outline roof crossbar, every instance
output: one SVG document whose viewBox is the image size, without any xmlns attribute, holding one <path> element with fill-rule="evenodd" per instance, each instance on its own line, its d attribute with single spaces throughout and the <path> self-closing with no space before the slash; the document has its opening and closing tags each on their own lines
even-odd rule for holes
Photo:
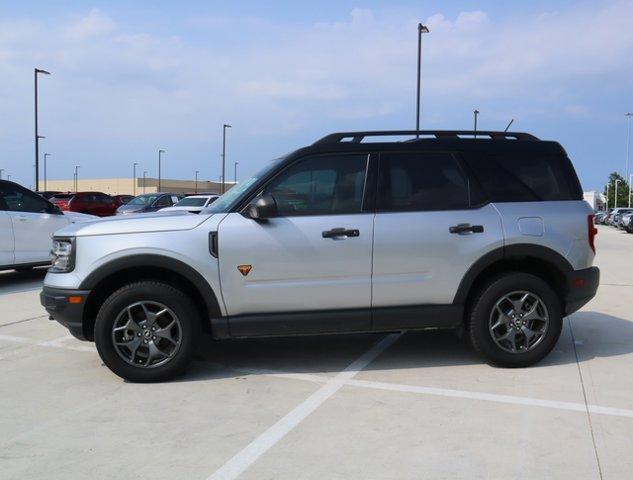
<svg viewBox="0 0 633 480">
<path fill-rule="evenodd" d="M 520 132 L 486 131 L 460 130 L 397 130 L 393 131 L 369 131 L 347 132 L 339 132 L 330 134 L 316 141 L 313 145 L 317 145 L 347 142 L 352 143 L 361 143 L 366 137 L 411 136 L 416 137 L 407 141 L 413 141 L 422 140 L 429 137 L 437 139 L 464 139 L 464 137 L 476 139 L 508 140 L 535 141 L 539 139 L 531 134 Z"/>
</svg>

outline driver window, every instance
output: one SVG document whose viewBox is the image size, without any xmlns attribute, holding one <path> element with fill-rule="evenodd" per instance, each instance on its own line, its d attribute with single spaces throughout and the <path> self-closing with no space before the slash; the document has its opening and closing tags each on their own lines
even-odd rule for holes
<svg viewBox="0 0 633 480">
<path fill-rule="evenodd" d="M 272 195 L 276 201 L 279 216 L 348 214 L 361 212 L 366 169 L 368 159 L 368 155 L 353 155 L 321 156 L 314 157 L 301 161 L 285 170 L 268 185 L 264 192 Z"/>
<path fill-rule="evenodd" d="M 157 201 L 155 205 L 157 207 L 166 207 L 171 205 L 171 202 L 169 196 L 166 196 L 162 197 L 158 200 Z"/>
<path fill-rule="evenodd" d="M 50 213 L 52 208 L 50 203 L 38 195 L 25 189 L 10 185 L 0 185 L 0 192 L 8 211 L 35 213 Z"/>
</svg>

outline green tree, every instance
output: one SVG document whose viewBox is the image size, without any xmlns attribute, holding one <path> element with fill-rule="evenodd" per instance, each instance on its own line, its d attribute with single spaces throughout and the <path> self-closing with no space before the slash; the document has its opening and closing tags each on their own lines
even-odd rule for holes
<svg viewBox="0 0 633 480">
<path fill-rule="evenodd" d="M 617 207 L 628 207 L 629 203 L 629 184 L 618 172 L 614 172 L 609 175 L 608 182 L 604 189 L 603 193 L 608 199 L 607 203 L 609 208 L 614 208 L 616 205 L 615 200 L 616 180 L 619 180 L 617 187 L 618 196 L 617 201 Z"/>
</svg>

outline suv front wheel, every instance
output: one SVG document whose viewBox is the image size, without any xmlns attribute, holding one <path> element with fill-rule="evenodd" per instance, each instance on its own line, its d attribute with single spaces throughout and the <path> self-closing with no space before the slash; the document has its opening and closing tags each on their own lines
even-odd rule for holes
<svg viewBox="0 0 633 480">
<path fill-rule="evenodd" d="M 484 284 L 471 304 L 468 320 L 468 329 L 471 342 L 476 351 L 494 364 L 504 367 L 524 367 L 529 366 L 543 359 L 552 349 L 558 340 L 561 332 L 563 315 L 559 299 L 553 289 L 542 279 L 531 274 L 519 273 L 506 273 L 490 280 Z"/>
<path fill-rule="evenodd" d="M 99 355 L 105 364 L 117 375 L 127 380 L 135 382 L 158 382 L 167 380 L 184 372 L 190 361 L 200 326 L 199 315 L 192 305 L 190 298 L 179 290 L 165 283 L 153 281 L 142 281 L 127 285 L 116 291 L 104 302 L 97 316 L 95 324 L 95 341 Z"/>
</svg>

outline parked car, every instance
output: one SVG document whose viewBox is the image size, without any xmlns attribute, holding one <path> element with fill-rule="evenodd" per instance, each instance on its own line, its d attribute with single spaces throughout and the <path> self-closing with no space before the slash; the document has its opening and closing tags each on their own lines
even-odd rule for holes
<svg viewBox="0 0 633 480">
<path fill-rule="evenodd" d="M 191 195 L 182 199 L 173 206 L 162 209 L 161 212 L 176 211 L 187 211 L 191 213 L 200 213 L 205 208 L 212 204 L 220 196 L 216 195 Z"/>
<path fill-rule="evenodd" d="M 100 192 L 78 192 L 76 193 L 70 193 L 58 194 L 50 198 L 51 202 L 56 205 L 63 211 L 73 211 L 102 217 L 114 215 L 116 211 L 117 206 L 114 200 L 107 194 Z"/>
<path fill-rule="evenodd" d="M 617 228 L 621 229 L 623 228 L 621 222 L 623 215 L 633 212 L 633 209 L 627 208 L 617 208 L 618 212 L 614 214 L 612 222 L 613 226 Z"/>
<path fill-rule="evenodd" d="M 25 270 L 37 266 L 50 264 L 51 237 L 55 231 L 72 223 L 77 222 L 97 219 L 97 217 L 70 212 L 63 212 L 57 207 L 39 195 L 13 182 L 5 180 L 0 180 L 0 270 L 12 269 Z"/>
<path fill-rule="evenodd" d="M 120 206 L 117 210 L 116 215 L 122 215 L 134 213 L 146 213 L 155 212 L 164 208 L 172 206 L 183 198 L 181 194 L 167 193 L 152 193 L 148 194 L 143 194 L 135 197 L 125 204 Z"/>
<path fill-rule="evenodd" d="M 593 212 L 586 202 L 572 163 L 560 144 L 522 133 L 488 132 L 426 132 L 394 132 L 349 132 L 332 134 L 269 165 L 253 177 L 232 188 L 199 215 L 157 214 L 71 226 L 56 233 L 53 243 L 55 261 L 45 280 L 40 300 L 50 314 L 80 339 L 93 340 L 103 361 L 115 374 L 132 381 L 163 381 L 182 372 L 189 362 L 202 329 L 217 339 L 287 335 L 462 328 L 476 350 L 491 363 L 506 367 L 526 367 L 544 358 L 553 348 L 561 333 L 563 317 L 579 309 L 596 294 L 600 271 L 592 265 L 595 254 Z M 391 136 L 411 136 L 409 142 L 363 140 Z"/>
<path fill-rule="evenodd" d="M 48 200 L 49 199 L 53 196 L 63 192 L 55 191 L 37 191 L 39 192 L 35 192 L 44 198 Z"/>
<path fill-rule="evenodd" d="M 623 229 L 627 231 L 629 233 L 633 233 L 633 213 L 628 213 L 623 215 L 620 223 L 621 223 Z"/>
<path fill-rule="evenodd" d="M 595 214 L 594 223 L 597 224 L 603 224 L 605 219 L 607 215 L 607 212 L 602 211 Z"/>
<path fill-rule="evenodd" d="M 132 195 L 116 195 L 112 196 L 112 197 L 115 202 L 116 202 L 117 206 L 118 207 L 122 205 L 126 204 L 135 197 Z"/>
</svg>

